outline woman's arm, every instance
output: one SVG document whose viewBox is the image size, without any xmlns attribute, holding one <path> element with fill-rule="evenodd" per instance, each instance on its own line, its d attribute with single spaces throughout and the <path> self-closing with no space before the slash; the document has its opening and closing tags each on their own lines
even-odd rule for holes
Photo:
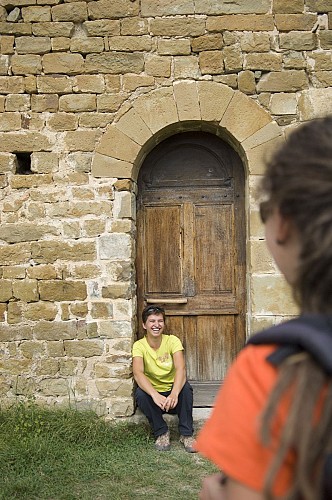
<svg viewBox="0 0 332 500">
<path fill-rule="evenodd" d="M 173 361 L 175 369 L 175 376 L 173 386 L 170 395 L 166 398 L 165 409 L 167 411 L 174 408 L 178 402 L 178 397 L 186 381 L 186 373 L 185 360 L 184 356 L 183 351 L 178 351 L 173 354 Z"/>
<path fill-rule="evenodd" d="M 143 358 L 138 356 L 133 356 L 133 372 L 134 378 L 138 386 L 145 392 L 151 396 L 155 404 L 161 408 L 161 409 L 165 409 L 166 397 L 157 392 L 153 387 L 151 383 L 144 373 L 144 363 Z"/>
</svg>

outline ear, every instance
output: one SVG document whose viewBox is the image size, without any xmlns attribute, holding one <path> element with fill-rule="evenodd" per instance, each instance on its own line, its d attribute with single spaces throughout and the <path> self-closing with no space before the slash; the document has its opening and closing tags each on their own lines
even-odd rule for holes
<svg viewBox="0 0 332 500">
<path fill-rule="evenodd" d="M 282 245 L 286 243 L 289 238 L 291 234 L 292 224 L 289 218 L 282 215 L 277 209 L 276 214 L 276 243 L 280 245 Z"/>
<path fill-rule="evenodd" d="M 145 323 L 142 323 L 143 327 L 143 329 L 147 330 L 146 329 Z"/>
</svg>

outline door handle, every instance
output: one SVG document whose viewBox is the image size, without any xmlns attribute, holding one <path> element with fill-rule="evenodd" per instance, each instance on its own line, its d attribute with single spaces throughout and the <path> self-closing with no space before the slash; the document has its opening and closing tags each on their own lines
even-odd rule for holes
<svg viewBox="0 0 332 500">
<path fill-rule="evenodd" d="M 163 299 L 163 298 L 153 298 L 149 299 L 146 299 L 146 302 L 152 304 L 161 304 L 159 303 L 168 304 L 185 304 L 189 301 L 188 300 L 187 298 L 173 298 L 175 299 L 167 298 Z"/>
</svg>

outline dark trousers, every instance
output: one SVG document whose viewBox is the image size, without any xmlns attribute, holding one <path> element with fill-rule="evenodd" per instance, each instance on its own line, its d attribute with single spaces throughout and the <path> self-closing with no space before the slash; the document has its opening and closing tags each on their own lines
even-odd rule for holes
<svg viewBox="0 0 332 500">
<path fill-rule="evenodd" d="M 168 426 L 163 418 L 163 414 L 168 413 L 173 414 L 177 414 L 179 419 L 179 431 L 182 436 L 193 436 L 193 418 L 192 414 L 193 406 L 193 390 L 190 384 L 186 382 L 179 395 L 176 407 L 166 412 L 156 405 L 153 400 L 148 394 L 138 387 L 136 390 L 136 399 L 138 406 L 147 418 L 153 431 L 155 437 L 162 435 L 168 431 Z M 171 391 L 161 392 L 161 394 L 167 397 Z"/>
</svg>

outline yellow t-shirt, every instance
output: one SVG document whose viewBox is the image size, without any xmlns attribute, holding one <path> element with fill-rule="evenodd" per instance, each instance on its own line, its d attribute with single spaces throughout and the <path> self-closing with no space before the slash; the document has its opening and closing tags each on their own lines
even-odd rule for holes
<svg viewBox="0 0 332 500">
<path fill-rule="evenodd" d="M 145 337 L 135 342 L 133 346 L 132 353 L 133 357 L 142 357 L 144 364 L 144 373 L 151 383 L 154 388 L 159 392 L 165 392 L 171 390 L 174 381 L 175 369 L 172 355 L 176 352 L 183 350 L 182 344 L 179 338 L 173 335 L 163 335 L 161 344 L 158 350 L 156 351 L 150 347 Z"/>
</svg>

